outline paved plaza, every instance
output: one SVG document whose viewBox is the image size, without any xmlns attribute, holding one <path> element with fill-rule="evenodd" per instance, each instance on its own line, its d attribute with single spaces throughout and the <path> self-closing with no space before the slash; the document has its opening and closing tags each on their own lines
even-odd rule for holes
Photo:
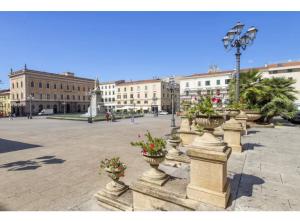
<svg viewBox="0 0 300 221">
<path fill-rule="evenodd" d="M 134 181 L 149 167 L 140 155 L 140 149 L 130 146 L 130 141 L 137 140 L 138 134 L 143 134 L 148 130 L 156 136 L 163 136 L 169 132 L 170 116 L 160 116 L 156 118 L 149 116 L 137 119 L 135 124 L 130 123 L 130 119 L 126 119 L 115 122 L 96 122 L 90 125 L 86 122 L 43 119 L 28 120 L 24 118 L 19 118 L 12 121 L 5 119 L 0 119 L 0 210 L 105 210 L 97 205 L 93 195 L 102 188 L 109 180 L 105 173 L 99 175 L 99 164 L 102 159 L 120 155 L 122 161 L 126 163 L 128 167 L 123 181 L 130 184 Z M 242 142 L 246 150 L 241 154 L 231 154 L 228 167 L 232 188 L 232 198 L 228 210 L 300 210 L 300 150 L 299 146 L 300 140 L 300 126 L 279 126 L 274 129 L 270 128 L 254 128 L 249 130 L 249 135 L 242 138 Z M 177 125 L 181 121 L 177 119 Z"/>
</svg>

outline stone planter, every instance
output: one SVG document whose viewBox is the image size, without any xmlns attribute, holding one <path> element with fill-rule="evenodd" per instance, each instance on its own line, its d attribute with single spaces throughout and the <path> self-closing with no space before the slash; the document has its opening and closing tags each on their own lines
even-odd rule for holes
<svg viewBox="0 0 300 221">
<path fill-rule="evenodd" d="M 214 115 L 209 117 L 205 115 L 198 115 L 195 120 L 197 124 L 201 126 L 205 129 L 208 130 L 212 130 L 217 127 L 218 127 L 223 124 L 224 120 L 223 116 L 221 115 Z"/>
<path fill-rule="evenodd" d="M 120 195 L 128 189 L 128 188 L 123 182 L 119 181 L 120 177 L 124 176 L 125 169 L 119 170 L 115 170 L 111 168 L 105 168 L 105 170 L 108 175 L 112 180 L 111 182 L 106 185 L 106 190 L 109 194 L 118 196 Z"/>
<path fill-rule="evenodd" d="M 168 154 L 173 155 L 179 156 L 180 155 L 180 151 L 177 149 L 180 143 L 181 143 L 181 139 L 169 139 L 168 142 L 171 147 L 172 147 L 168 152 Z"/>
<path fill-rule="evenodd" d="M 165 153 L 164 155 L 160 155 L 154 156 L 143 154 L 143 157 L 146 162 L 150 164 L 151 168 L 151 169 L 143 173 L 141 180 L 154 184 L 160 185 L 160 186 L 162 185 L 168 180 L 169 176 L 159 169 L 158 168 L 160 163 L 164 161 L 165 157 Z"/>
<path fill-rule="evenodd" d="M 261 118 L 262 116 L 261 112 L 260 111 L 252 110 L 246 110 L 243 112 L 245 112 L 248 118 L 247 121 L 252 122 L 253 122 Z"/>
<path fill-rule="evenodd" d="M 226 109 L 225 111 L 226 115 L 230 117 L 234 117 L 238 115 L 240 112 L 240 110 L 236 109 Z"/>
</svg>

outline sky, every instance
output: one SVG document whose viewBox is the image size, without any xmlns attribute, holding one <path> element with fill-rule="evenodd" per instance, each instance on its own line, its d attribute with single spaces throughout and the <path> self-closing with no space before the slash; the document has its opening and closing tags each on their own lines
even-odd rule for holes
<svg viewBox="0 0 300 221">
<path fill-rule="evenodd" d="M 0 89 L 9 87 L 9 80 L 8 76 L 10 69 L 19 70 L 26 64 L 28 69 L 59 73 L 67 71 L 73 72 L 76 76 L 92 78 L 100 77 L 100 81 L 151 79 L 156 76 L 185 75 L 207 72 L 210 65 L 216 65 L 222 70 L 231 70 L 235 68 L 235 50 L 225 51 L 221 40 L 229 29 L 239 21 L 245 24 L 245 30 L 253 25 L 259 30 L 253 45 L 242 51 L 241 68 L 260 66 L 269 63 L 285 62 L 289 60 L 300 60 L 300 29 L 298 28 L 300 19 L 300 12 L 0 12 L 0 81 L 1 79 Z"/>
</svg>

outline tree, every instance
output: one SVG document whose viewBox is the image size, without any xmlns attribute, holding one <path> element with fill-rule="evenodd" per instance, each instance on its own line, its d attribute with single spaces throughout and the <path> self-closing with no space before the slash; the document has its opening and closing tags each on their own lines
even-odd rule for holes
<svg viewBox="0 0 300 221">
<path fill-rule="evenodd" d="M 293 85 L 296 81 L 292 79 L 288 78 L 281 77 L 265 78 L 263 79 L 261 74 L 257 71 L 248 71 L 240 74 L 240 103 L 244 105 L 248 109 L 255 109 L 260 110 L 265 118 L 265 120 L 269 122 L 274 116 L 278 116 L 280 115 L 288 118 L 292 118 L 296 114 L 297 110 L 294 104 L 296 98 L 295 94 L 297 93 Z M 230 82 L 229 89 L 229 94 L 231 103 L 234 103 L 235 87 L 235 78 Z"/>
</svg>

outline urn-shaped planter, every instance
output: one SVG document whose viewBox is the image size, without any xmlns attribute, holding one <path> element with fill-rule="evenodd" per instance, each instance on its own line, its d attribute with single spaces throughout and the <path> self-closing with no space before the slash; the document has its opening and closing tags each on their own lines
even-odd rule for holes
<svg viewBox="0 0 300 221">
<path fill-rule="evenodd" d="M 230 117 L 230 118 L 233 117 L 233 118 L 237 116 L 240 112 L 240 110 L 236 109 L 226 109 L 225 111 L 226 115 Z"/>
<path fill-rule="evenodd" d="M 177 138 L 173 139 L 169 139 L 168 142 L 171 147 L 171 148 L 168 152 L 168 154 L 175 155 L 179 155 L 180 153 L 180 151 L 178 149 L 179 144 L 181 143 L 181 139 L 180 138 Z"/>
<path fill-rule="evenodd" d="M 162 185 L 168 180 L 169 176 L 159 169 L 158 168 L 160 163 L 164 161 L 165 157 L 165 154 L 157 155 L 153 155 L 143 154 L 143 157 L 146 162 L 150 164 L 151 169 L 143 173 L 141 180 L 151 183 L 159 185 Z"/>
<path fill-rule="evenodd" d="M 248 118 L 247 121 L 252 122 L 257 120 L 261 118 L 262 116 L 261 112 L 257 110 L 247 110 L 243 111 L 245 112 Z"/>
<path fill-rule="evenodd" d="M 197 124 L 201 126 L 205 129 L 210 131 L 217 127 L 218 127 L 223 124 L 224 120 L 223 116 L 221 115 L 210 115 L 212 116 L 202 115 L 200 114 L 199 116 L 198 114 L 195 120 Z"/>
</svg>

